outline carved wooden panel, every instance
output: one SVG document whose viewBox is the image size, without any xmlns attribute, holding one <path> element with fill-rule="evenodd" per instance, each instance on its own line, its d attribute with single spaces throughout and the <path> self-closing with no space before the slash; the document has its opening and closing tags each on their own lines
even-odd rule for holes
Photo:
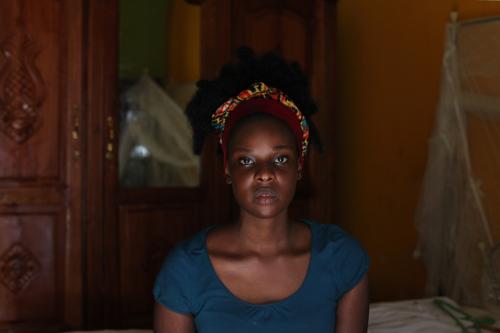
<svg viewBox="0 0 500 333">
<path fill-rule="evenodd" d="M 57 213 L 49 214 L 26 214 L 20 215 L 0 214 L 0 322 L 11 321 L 19 322 L 36 319 L 53 319 L 56 315 L 57 297 L 56 279 L 57 273 L 57 255 L 56 251 L 58 247 L 57 223 L 61 216 Z"/>
<path fill-rule="evenodd" d="M 0 256 L 0 282 L 9 290 L 14 294 L 18 294 L 23 290 L 27 288 L 31 282 L 38 274 L 41 270 L 41 265 L 35 256 L 21 243 L 14 243 Z"/>
<path fill-rule="evenodd" d="M 119 241 L 120 247 L 120 303 L 122 323 L 123 327 L 138 327 L 150 325 L 152 318 L 151 314 L 153 303 L 152 292 L 153 282 L 168 251 L 180 240 L 188 238 L 198 231 L 200 227 L 192 222 L 199 220 L 198 211 L 189 205 L 146 205 L 133 205 L 121 206 L 119 215 L 120 223 L 120 237 Z"/>
<path fill-rule="evenodd" d="M 62 149 L 59 150 L 61 125 L 64 115 L 58 112 L 61 100 L 59 88 L 68 83 L 62 81 L 65 68 L 62 59 L 64 49 L 60 47 L 60 36 L 57 32 L 62 30 L 61 1 L 17 0 L 15 1 L 3 1 L 0 6 L 0 181 L 4 179 L 16 179 L 21 180 L 41 177 L 47 179 L 59 180 L 61 176 Z"/>
<path fill-rule="evenodd" d="M 75 153 L 83 150 L 78 139 L 85 127 L 75 128 L 73 119 L 81 119 L 82 45 L 83 0 L 13 0 L 0 2 L 0 332 L 45 332 L 82 327 L 82 308 L 81 207 L 82 199 L 81 178 L 81 162 Z M 78 129 L 76 139 L 70 133 Z"/>
<path fill-rule="evenodd" d="M 6 60 L 0 69 L 0 131 L 17 143 L 23 143 L 31 137 L 37 128 L 39 121 L 39 112 L 45 96 L 45 87 L 41 76 L 35 62 L 40 50 L 39 46 L 30 36 L 22 26 L 16 33 L 0 43 L 0 51 Z"/>
</svg>

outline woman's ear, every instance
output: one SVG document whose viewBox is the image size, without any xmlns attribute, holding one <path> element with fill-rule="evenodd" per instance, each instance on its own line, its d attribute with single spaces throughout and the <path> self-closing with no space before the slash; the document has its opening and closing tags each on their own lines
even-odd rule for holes
<svg viewBox="0 0 500 333">
<path fill-rule="evenodd" d="M 229 171 L 227 166 L 226 164 L 224 171 L 224 175 L 226 184 L 231 184 L 232 182 L 231 175 L 230 177 Z"/>
</svg>

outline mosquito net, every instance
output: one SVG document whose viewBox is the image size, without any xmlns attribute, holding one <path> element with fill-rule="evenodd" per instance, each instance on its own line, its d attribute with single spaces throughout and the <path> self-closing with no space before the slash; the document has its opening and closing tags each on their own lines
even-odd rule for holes
<svg viewBox="0 0 500 333">
<path fill-rule="evenodd" d="M 126 91 L 123 96 L 123 104 L 125 108 L 121 123 L 121 132 L 119 152 L 119 167 L 120 185 L 127 187 L 162 187 L 169 186 L 174 187 L 183 186 L 190 187 L 197 186 L 199 182 L 200 165 L 199 158 L 192 151 L 192 131 L 187 118 L 180 106 L 157 84 L 145 73 L 140 80 Z"/>
<path fill-rule="evenodd" d="M 424 260 L 427 268 L 427 295 L 443 295 L 451 297 L 462 304 L 500 308 L 500 93 L 500 17 L 480 20 L 449 23 L 447 27 L 447 37 L 443 61 L 440 97 L 434 130 L 429 145 L 429 155 L 420 202 L 417 210 L 416 223 L 419 234 L 419 242 L 416 253 Z"/>
</svg>

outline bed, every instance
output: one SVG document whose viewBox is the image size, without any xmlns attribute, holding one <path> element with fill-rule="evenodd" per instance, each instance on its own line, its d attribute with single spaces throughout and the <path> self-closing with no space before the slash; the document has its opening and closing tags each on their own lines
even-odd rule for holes
<svg viewBox="0 0 500 333">
<path fill-rule="evenodd" d="M 368 333 L 451 333 L 472 332 L 477 333 L 500 332 L 500 311 L 489 311 L 473 308 L 461 308 L 451 299 L 443 297 L 432 298 L 391 302 L 372 303 L 370 306 L 369 323 Z M 103 330 L 101 331 L 92 331 L 95 333 L 152 333 L 152 330 Z M 487 324 L 481 330 L 477 330 L 472 327 L 472 321 L 464 318 L 464 314 L 469 315 L 472 319 L 481 321 Z M 462 319 L 459 324 L 456 322 L 450 314 Z M 486 320 L 488 318 L 495 321 L 494 323 Z M 66 332 L 69 333 L 85 333 L 83 332 Z M 463 325 L 464 330 L 458 325 Z"/>
<path fill-rule="evenodd" d="M 444 297 L 403 301 L 375 303 L 370 304 L 369 333 L 422 333 L 426 332 L 437 333 L 484 332 L 500 332 L 500 314 L 495 311 L 488 311 L 476 308 L 460 307 L 452 300 Z M 483 325 L 481 330 L 474 329 L 473 322 L 474 321 Z"/>
</svg>

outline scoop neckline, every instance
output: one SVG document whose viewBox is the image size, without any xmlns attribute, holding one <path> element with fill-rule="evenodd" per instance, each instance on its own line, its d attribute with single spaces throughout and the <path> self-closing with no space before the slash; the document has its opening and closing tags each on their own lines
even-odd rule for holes
<svg viewBox="0 0 500 333">
<path fill-rule="evenodd" d="M 244 300 L 235 295 L 222 281 L 217 274 L 208 253 L 208 249 L 206 243 L 208 234 L 215 226 L 210 227 L 205 229 L 202 239 L 205 261 L 209 268 L 212 277 L 230 298 L 242 304 L 253 307 L 270 307 L 288 303 L 302 293 L 311 278 L 313 262 L 315 257 L 314 253 L 315 249 L 316 236 L 314 230 L 313 225 L 310 221 L 302 220 L 303 223 L 310 227 L 309 228 L 311 233 L 310 257 L 305 277 L 298 288 L 292 293 L 283 299 L 267 303 L 252 303 Z"/>
</svg>

